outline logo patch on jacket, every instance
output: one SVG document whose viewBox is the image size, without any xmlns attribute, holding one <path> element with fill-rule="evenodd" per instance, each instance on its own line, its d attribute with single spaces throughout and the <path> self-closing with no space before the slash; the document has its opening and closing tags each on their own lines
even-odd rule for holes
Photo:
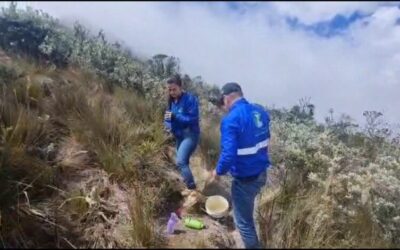
<svg viewBox="0 0 400 250">
<path fill-rule="evenodd" d="M 264 124 L 263 123 L 261 120 L 261 114 L 259 112 L 255 111 L 253 111 L 253 120 L 255 124 L 256 127 L 259 128 L 263 127 Z"/>
</svg>

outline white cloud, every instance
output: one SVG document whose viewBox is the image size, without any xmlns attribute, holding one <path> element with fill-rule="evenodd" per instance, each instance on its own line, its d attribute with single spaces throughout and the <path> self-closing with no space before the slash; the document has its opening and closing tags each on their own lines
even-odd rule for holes
<svg viewBox="0 0 400 250">
<path fill-rule="evenodd" d="M 363 110 L 374 110 L 385 111 L 386 119 L 392 122 L 399 122 L 400 114 L 397 110 L 400 105 L 400 100 L 397 96 L 400 91 L 400 45 L 400 37 L 399 26 L 394 25 L 395 20 L 400 17 L 399 9 L 395 7 L 381 6 L 371 2 L 359 3 L 352 2 L 334 3 L 279 3 L 269 4 L 253 3 L 244 5 L 241 11 L 234 12 L 228 9 L 224 3 L 205 3 L 113 2 L 77 2 L 71 3 L 43 2 L 30 2 L 33 6 L 42 8 L 51 14 L 60 18 L 84 20 L 93 27 L 103 28 L 107 34 L 122 40 L 136 51 L 148 56 L 160 53 L 176 56 L 180 58 L 183 70 L 193 76 L 200 75 L 208 82 L 220 85 L 229 81 L 237 81 L 242 85 L 245 93 L 249 99 L 263 104 L 290 107 L 303 97 L 309 96 L 317 109 L 317 118 L 322 119 L 331 107 L 338 113 L 346 113 L 361 121 Z M 345 35 L 328 39 L 310 35 L 301 30 L 293 31 L 286 24 L 281 15 L 294 15 L 306 23 L 329 19 L 338 13 L 351 14 L 355 9 L 373 14 L 369 17 L 353 23 Z M 363 25 L 366 20 L 369 24 Z"/>
</svg>

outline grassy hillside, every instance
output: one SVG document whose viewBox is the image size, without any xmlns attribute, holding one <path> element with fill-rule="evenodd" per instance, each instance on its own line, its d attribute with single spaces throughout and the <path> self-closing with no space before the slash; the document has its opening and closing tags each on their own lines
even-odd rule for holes
<svg viewBox="0 0 400 250">
<path fill-rule="evenodd" d="M 395 208 L 399 206 L 400 183 L 400 150 L 398 142 L 389 140 L 382 132 L 379 126 L 375 126 L 374 133 L 368 134 L 357 132 L 352 124 L 345 120 L 331 121 L 325 126 L 318 125 L 312 120 L 292 119 L 290 115 L 284 116 L 276 115 L 272 127 L 272 144 L 270 149 L 274 166 L 273 170 L 280 180 L 275 187 L 264 191 L 260 206 L 261 211 L 260 216 L 264 241 L 271 246 L 280 247 L 399 247 L 399 211 Z M 378 116 L 376 111 L 365 114 Z"/>
<path fill-rule="evenodd" d="M 174 174 L 172 140 L 162 129 L 162 117 L 165 107 L 164 79 L 179 71 L 179 59 L 160 54 L 146 60 L 137 58 L 127 49 L 116 43 L 110 45 L 102 31 L 95 36 L 77 22 L 71 29 L 46 14 L 32 9 L 20 10 L 13 5 L 1 11 L 0 20 L 0 241 L 3 247 L 99 247 L 166 247 L 166 240 L 156 219 L 166 216 L 180 201 L 181 183 L 170 176 Z M 313 119 L 314 105 L 302 99 L 299 104 L 289 109 L 269 109 L 272 119 L 270 153 L 273 165 L 269 172 L 269 185 L 263 191 L 258 204 L 258 220 L 262 242 L 269 247 L 400 247 L 400 164 L 400 142 L 384 125 L 382 114 L 372 111 L 364 112 L 368 126 L 361 128 L 348 117 L 343 115 L 338 121 L 329 116 L 323 125 Z M 214 168 L 219 152 L 219 124 L 221 113 L 210 103 L 218 90 L 198 77 L 183 75 L 185 88 L 199 96 L 201 103 L 201 141 L 197 153 L 208 170 Z"/>
</svg>

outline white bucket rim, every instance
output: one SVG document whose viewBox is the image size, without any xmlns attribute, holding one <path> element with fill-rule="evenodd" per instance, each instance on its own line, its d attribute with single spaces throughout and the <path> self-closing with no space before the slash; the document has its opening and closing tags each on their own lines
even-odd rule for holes
<svg viewBox="0 0 400 250">
<path fill-rule="evenodd" d="M 220 195 L 215 195 L 207 197 L 207 199 L 205 203 L 206 213 L 211 216 L 215 218 L 220 218 L 224 216 L 229 210 L 229 204 L 228 200 L 224 197 Z M 218 212 L 210 211 L 207 205 L 211 199 L 217 199 L 221 200 L 224 204 L 225 205 L 225 209 L 222 211 L 220 212 L 219 210 Z"/>
</svg>

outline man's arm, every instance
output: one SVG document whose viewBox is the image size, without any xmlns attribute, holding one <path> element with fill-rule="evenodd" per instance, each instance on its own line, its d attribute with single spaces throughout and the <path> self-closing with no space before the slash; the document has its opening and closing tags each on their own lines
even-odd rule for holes
<svg viewBox="0 0 400 250">
<path fill-rule="evenodd" d="M 226 174 L 233 165 L 236 164 L 237 150 L 237 140 L 238 140 L 237 136 L 238 126 L 232 120 L 224 119 L 221 125 L 221 151 L 218 163 L 216 169 L 216 174 L 221 175 Z"/>
</svg>

